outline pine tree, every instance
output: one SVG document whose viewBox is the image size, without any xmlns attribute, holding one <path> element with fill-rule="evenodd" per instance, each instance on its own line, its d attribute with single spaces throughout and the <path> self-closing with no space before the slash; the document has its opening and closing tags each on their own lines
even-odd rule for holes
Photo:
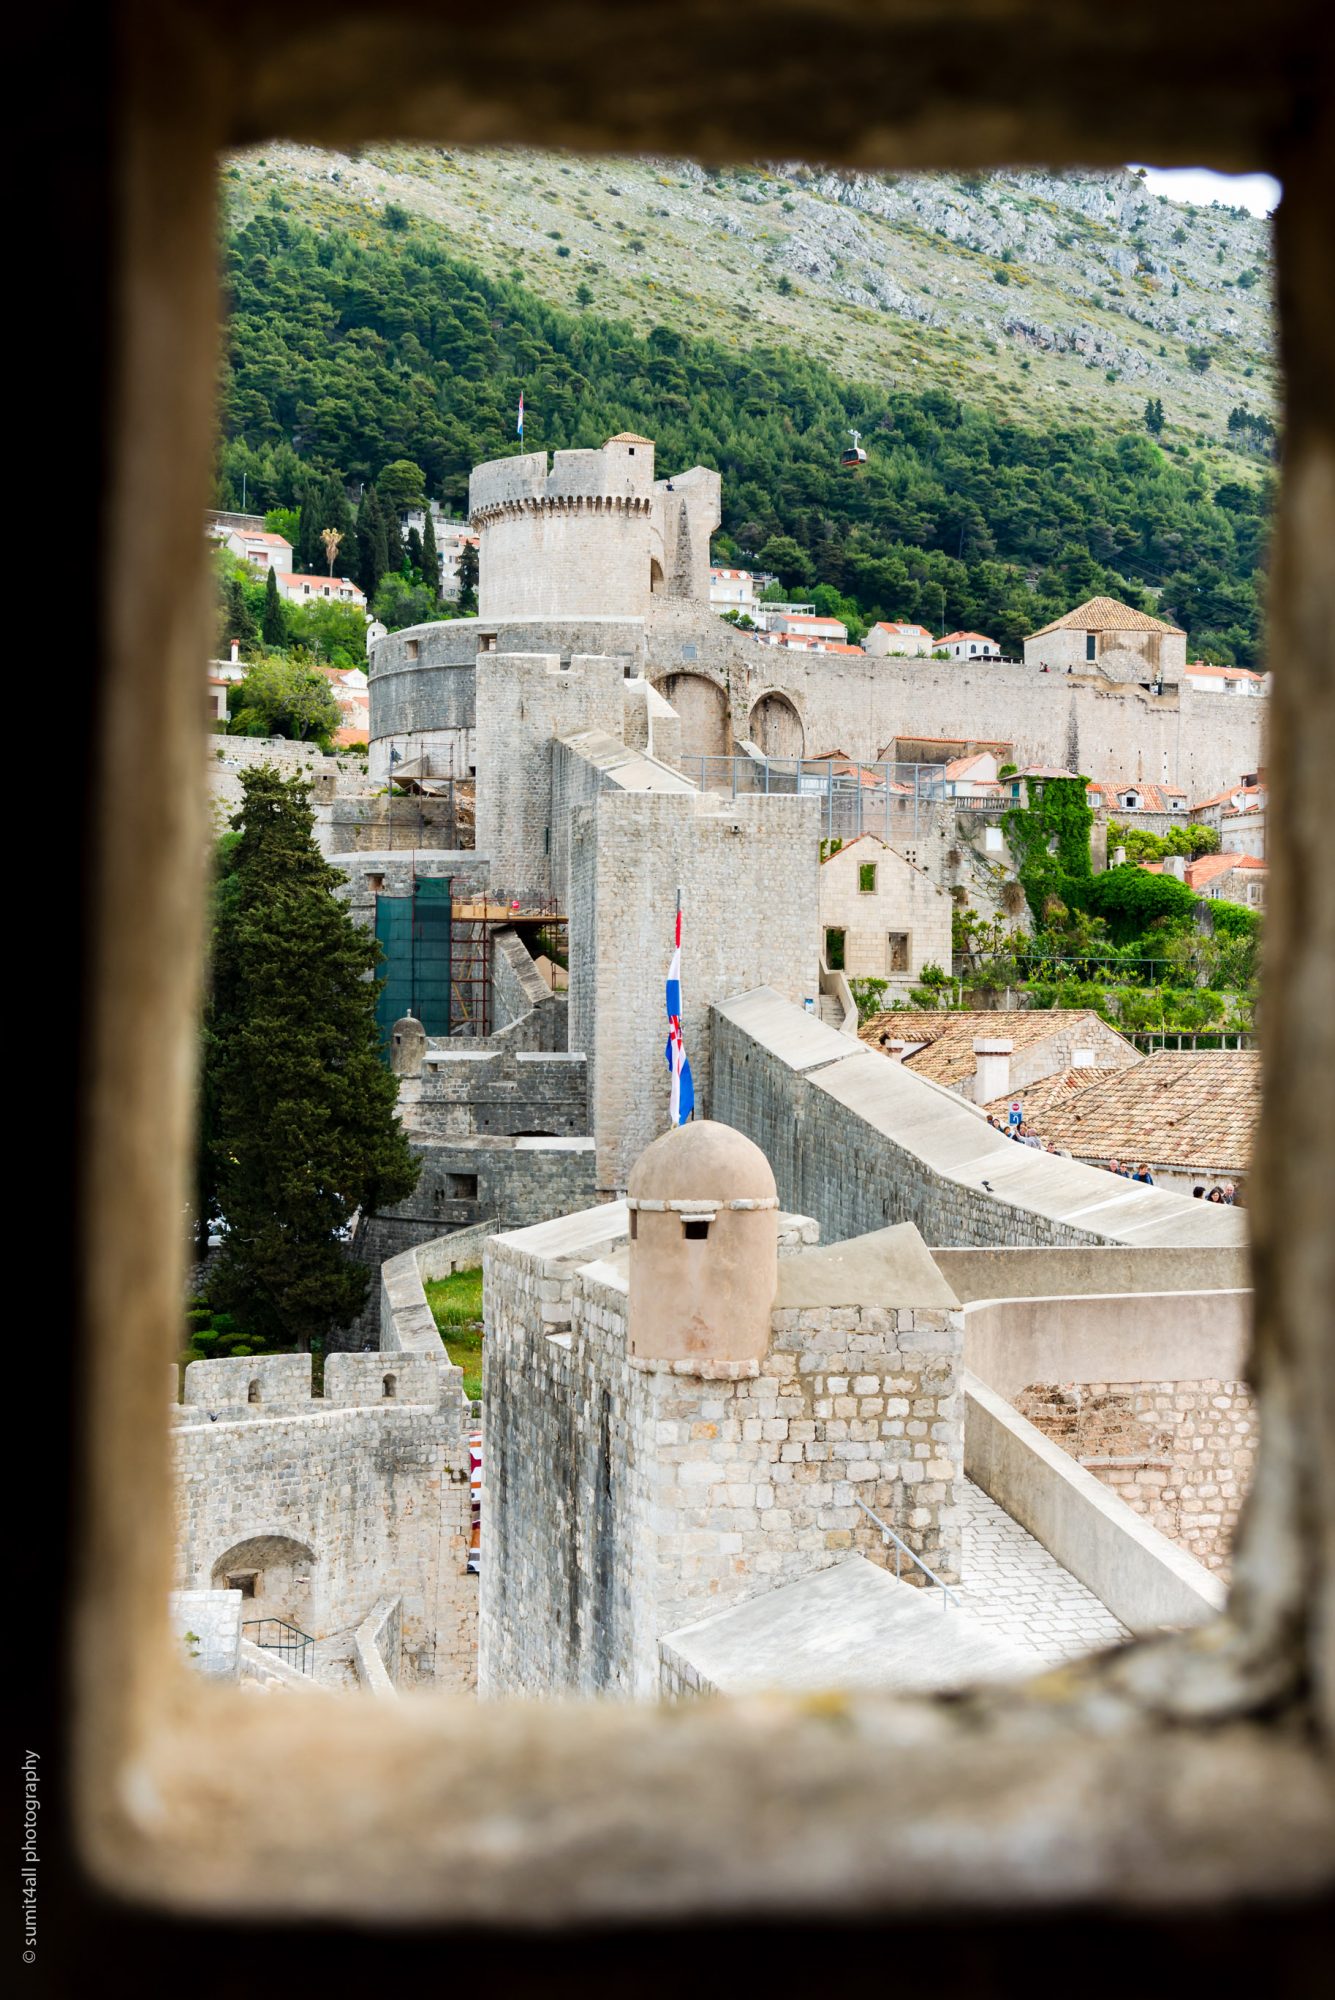
<svg viewBox="0 0 1335 2000">
<path fill-rule="evenodd" d="M 439 598 L 441 585 L 441 568 L 430 506 L 428 505 L 425 514 L 424 530 L 422 536 L 422 580 L 431 592 L 434 600 Z"/>
<path fill-rule="evenodd" d="M 1147 430 L 1154 435 L 1160 434 L 1164 427 L 1164 416 L 1162 402 L 1160 398 L 1152 398 L 1147 400 L 1144 413 L 1144 420 Z"/>
<path fill-rule="evenodd" d="M 352 1214 L 406 1198 L 421 1171 L 395 1115 L 397 1083 L 382 1060 L 375 1018 L 377 944 L 332 892 L 339 877 L 316 849 L 306 787 L 266 766 L 242 776 L 243 795 L 216 895 L 212 989 L 206 1012 L 204 1075 L 208 1158 L 197 1177 L 225 1223 L 224 1242 L 210 1286 L 210 1301 L 237 1317 L 253 1347 L 307 1350 L 333 1327 L 349 1325 L 364 1306 L 371 1274 L 347 1256 L 342 1238 Z"/>
<path fill-rule="evenodd" d="M 458 608 L 461 615 L 472 616 L 477 614 L 477 591 L 479 575 L 479 568 L 477 548 L 471 541 L 465 541 L 461 548 L 458 566 Z"/>
<path fill-rule="evenodd" d="M 356 580 L 366 596 L 368 603 L 372 603 L 381 580 L 390 567 L 387 532 L 384 515 L 376 488 L 370 485 L 364 492 L 358 513 L 356 531 Z"/>
<path fill-rule="evenodd" d="M 271 567 L 267 574 L 264 605 L 261 626 L 261 633 L 265 646 L 273 649 L 286 647 L 287 642 L 287 625 L 284 607 L 278 589 L 276 570 Z"/>
</svg>

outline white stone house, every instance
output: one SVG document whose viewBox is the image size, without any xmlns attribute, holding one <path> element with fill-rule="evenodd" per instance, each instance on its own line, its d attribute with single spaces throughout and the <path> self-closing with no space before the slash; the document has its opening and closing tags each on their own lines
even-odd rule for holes
<svg viewBox="0 0 1335 2000">
<path fill-rule="evenodd" d="M 924 965 L 935 964 L 949 971 L 952 947 L 951 898 L 922 871 L 874 834 L 862 834 L 825 858 L 820 868 L 819 905 L 823 955 L 832 968 L 840 964 L 848 978 L 880 978 L 906 988 L 920 976 Z"/>
<path fill-rule="evenodd" d="M 1251 698 L 1259 698 L 1269 694 L 1270 676 L 1231 666 L 1218 666 L 1198 661 L 1185 666 L 1183 677 L 1193 690 Z"/>
<path fill-rule="evenodd" d="M 291 572 L 293 561 L 293 547 L 286 538 L 274 532 L 231 529 L 222 536 L 222 545 L 233 555 L 262 571 L 272 568 L 282 576 Z"/>
<path fill-rule="evenodd" d="M 1025 664 L 1065 672 L 1100 675 L 1112 681 L 1151 685 L 1165 682 L 1180 683 L 1185 666 L 1186 633 L 1181 629 L 1106 597 L 1095 597 L 1027 637 L 1024 643 Z"/>
<path fill-rule="evenodd" d="M 849 640 L 847 626 L 836 618 L 796 611 L 783 607 L 776 607 L 776 614 L 768 621 L 769 631 L 796 638 L 829 642 L 845 643 Z"/>
<path fill-rule="evenodd" d="M 719 612 L 736 611 L 755 619 L 758 601 L 758 593 L 754 575 L 748 570 L 710 567 L 709 599 L 711 607 Z"/>
<path fill-rule="evenodd" d="M 1240 810 L 1225 813 L 1220 825 L 1221 851 L 1225 853 L 1250 856 L 1256 859 L 1265 859 L 1265 804 L 1257 804 Z"/>
<path fill-rule="evenodd" d="M 935 640 L 932 651 L 943 652 L 955 660 L 985 659 L 1000 659 L 1001 649 L 998 642 L 986 635 L 970 631 L 956 631 Z"/>
<path fill-rule="evenodd" d="M 917 624 L 904 622 L 882 621 L 873 626 L 867 634 L 864 643 L 864 650 L 870 657 L 929 657 L 934 649 L 934 640 L 927 628 Z"/>
<path fill-rule="evenodd" d="M 1260 773 L 1243 775 L 1236 785 L 1194 804 L 1189 811 L 1192 822 L 1213 827 L 1222 833 L 1224 820 L 1227 816 L 1265 807 L 1267 800 L 1267 789 Z"/>
<path fill-rule="evenodd" d="M 327 602 L 350 604 L 364 611 L 366 607 L 365 595 L 357 584 L 349 578 L 340 576 L 324 576 L 294 573 L 278 576 L 278 587 L 281 594 L 289 603 L 300 605 Z"/>
</svg>

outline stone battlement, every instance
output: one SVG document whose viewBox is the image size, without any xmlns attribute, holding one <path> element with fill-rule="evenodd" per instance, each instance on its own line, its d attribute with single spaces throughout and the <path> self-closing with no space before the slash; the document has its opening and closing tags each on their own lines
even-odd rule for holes
<svg viewBox="0 0 1335 2000">
<path fill-rule="evenodd" d="M 648 440 L 615 438 L 596 449 L 557 451 L 549 465 L 546 452 L 523 454 L 484 463 L 472 469 L 469 487 L 469 521 L 474 527 L 503 509 L 597 505 L 625 505 L 636 511 L 648 511 L 654 484 L 654 446 Z"/>
<path fill-rule="evenodd" d="M 339 1409 L 437 1408 L 451 1396 L 461 1397 L 462 1372 L 452 1366 L 442 1347 L 439 1354 L 331 1353 L 326 1357 L 323 1396 L 312 1394 L 312 1357 L 308 1354 L 236 1357 L 192 1362 L 185 1367 L 184 1401 L 176 1406 L 179 1422 L 185 1425 L 243 1420 L 258 1421 L 327 1414 Z"/>
</svg>

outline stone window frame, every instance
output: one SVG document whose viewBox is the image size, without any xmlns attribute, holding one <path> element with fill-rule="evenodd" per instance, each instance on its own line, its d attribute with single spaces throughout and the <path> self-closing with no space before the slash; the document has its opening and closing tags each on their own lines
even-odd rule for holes
<svg viewBox="0 0 1335 2000">
<path fill-rule="evenodd" d="M 1327 1192 L 1335 1173 L 1331 969 L 1335 959 L 1335 873 L 1325 865 L 1327 768 L 1335 745 L 1335 414 L 1335 269 L 1325 204 L 1335 153 L 1305 7 L 1279 0 L 1258 40 L 1251 15 L 1130 0 L 1115 15 L 1093 0 L 1037 15 L 1030 4 L 782 8 L 767 0 L 733 0 L 728 30 L 752 43 L 784 42 L 789 80 L 720 73 L 710 36 L 683 34 L 680 5 L 623 9 L 574 0 L 558 43 L 518 31 L 504 16 L 395 12 L 357 0 L 296 1 L 257 38 L 187 10 L 124 8 L 102 25 L 113 109 L 80 129 L 106 168 L 87 207 L 105 221 L 107 404 L 98 735 L 88 801 L 88 965 L 80 1117 L 82 1410 L 69 1612 L 70 1813 L 79 1857 L 94 1889 L 140 1911 L 366 1922 L 583 1924 L 805 1916 L 828 1922 L 1010 1911 L 1201 1909 L 1240 1898 L 1315 1899 L 1333 1880 L 1329 1763 L 1335 1720 L 1335 1455 L 1322 1452 L 1335 1372 Z M 207 489 L 216 345 L 213 206 L 217 154 L 280 131 L 310 144 L 387 140 L 568 145 L 585 150 L 796 158 L 906 170 L 1159 158 L 1279 171 L 1287 190 L 1276 228 L 1287 429 L 1271 605 L 1273 846 L 1262 1116 L 1254 1175 L 1255 1333 L 1251 1369 L 1262 1435 L 1227 1614 L 1208 1630 L 1143 1643 L 1014 1689 L 943 1703 L 875 1696 L 706 1703 L 668 1718 L 650 1706 L 551 1704 L 526 1715 L 450 1700 L 319 1712 L 199 1690 L 168 1642 L 169 1450 L 158 1380 L 177 1335 L 197 997 L 204 809 L 195 772 L 197 664 L 207 653 L 198 515 Z M 835 58 L 863 87 L 832 127 L 807 82 Z M 1103 85 L 1097 130 L 1083 117 L 1090 73 Z M 469 1837 L 457 1837 L 458 1781 L 468 1771 Z M 873 109 L 889 93 L 909 114 L 886 122 Z M 145 642 L 144 604 L 165 613 Z"/>
</svg>

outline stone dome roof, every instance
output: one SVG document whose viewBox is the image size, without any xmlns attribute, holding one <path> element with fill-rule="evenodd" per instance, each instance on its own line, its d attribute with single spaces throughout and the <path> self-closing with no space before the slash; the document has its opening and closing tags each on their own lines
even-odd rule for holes
<svg viewBox="0 0 1335 2000">
<path fill-rule="evenodd" d="M 632 1202 L 715 1201 L 722 1204 L 738 1201 L 775 1202 L 777 1190 L 772 1168 L 762 1150 L 738 1130 L 719 1121 L 695 1119 L 662 1135 L 639 1156 L 629 1175 L 628 1196 Z"/>
</svg>

